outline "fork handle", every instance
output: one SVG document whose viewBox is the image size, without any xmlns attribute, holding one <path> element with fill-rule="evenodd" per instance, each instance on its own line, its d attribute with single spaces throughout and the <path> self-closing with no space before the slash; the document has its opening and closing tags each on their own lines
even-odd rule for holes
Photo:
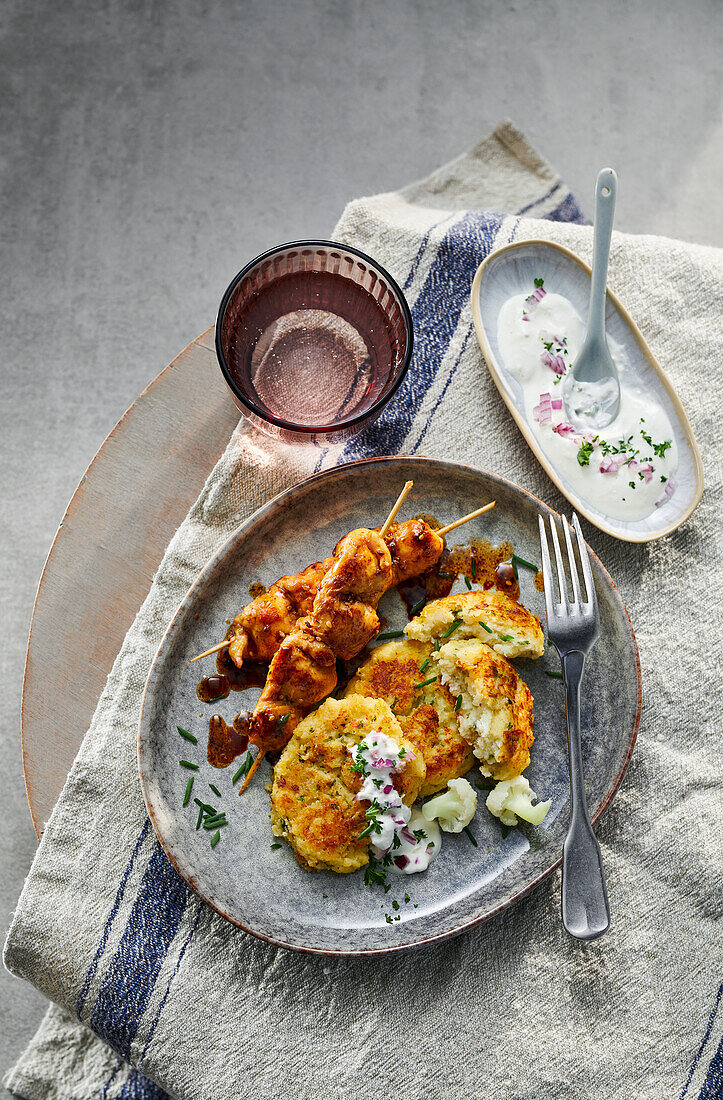
<svg viewBox="0 0 723 1100">
<path fill-rule="evenodd" d="M 610 916 L 599 845 L 591 826 L 586 802 L 580 731 L 580 689 L 586 656 L 580 652 L 572 652 L 565 655 L 562 660 L 566 702 L 571 793 L 571 819 L 563 850 L 562 879 L 562 918 L 564 927 L 575 938 L 589 940 L 601 935 L 609 928 Z"/>
</svg>

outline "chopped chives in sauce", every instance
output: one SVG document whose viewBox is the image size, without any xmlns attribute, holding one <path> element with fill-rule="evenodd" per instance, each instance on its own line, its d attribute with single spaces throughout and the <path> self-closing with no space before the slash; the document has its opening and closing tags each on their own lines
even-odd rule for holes
<svg viewBox="0 0 723 1100">
<path fill-rule="evenodd" d="M 536 573 L 540 571 L 539 567 L 523 558 L 518 555 L 513 554 L 511 559 L 513 564 L 521 565 L 530 570 Z"/>
</svg>

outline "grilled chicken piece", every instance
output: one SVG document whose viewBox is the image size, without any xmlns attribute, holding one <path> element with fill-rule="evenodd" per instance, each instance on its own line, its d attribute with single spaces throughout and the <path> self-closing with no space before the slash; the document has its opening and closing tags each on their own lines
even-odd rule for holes
<svg viewBox="0 0 723 1100">
<path fill-rule="evenodd" d="M 290 634 L 301 617 L 310 613 L 321 580 L 333 563 L 334 558 L 328 558 L 323 561 L 312 564 L 299 574 L 283 576 L 265 592 L 250 603 L 234 618 L 230 632 L 229 654 L 236 665 L 241 667 L 245 659 L 270 662 L 284 638 Z"/>
</svg>

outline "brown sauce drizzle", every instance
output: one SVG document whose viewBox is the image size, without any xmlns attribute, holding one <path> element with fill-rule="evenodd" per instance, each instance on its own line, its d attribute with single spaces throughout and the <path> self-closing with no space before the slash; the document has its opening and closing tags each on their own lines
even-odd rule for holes
<svg viewBox="0 0 723 1100">
<path fill-rule="evenodd" d="M 216 663 L 218 674 L 205 677 L 197 684 L 197 696 L 202 702 L 207 703 L 228 697 L 230 691 L 242 691 L 252 687 L 264 687 L 269 667 L 263 662 L 246 660 L 240 670 L 233 662 L 227 648 L 218 652 Z"/>
<path fill-rule="evenodd" d="M 213 715 L 209 721 L 209 734 L 207 752 L 207 760 L 214 768 L 224 768 L 230 765 L 238 756 L 247 751 L 249 738 L 248 739 L 249 716 L 247 712 L 236 714 L 232 726 L 228 725 L 221 715 Z"/>
<path fill-rule="evenodd" d="M 446 548 L 436 566 L 424 576 L 412 579 L 399 585 L 398 590 L 407 610 L 408 617 L 412 619 L 412 612 L 419 613 L 421 601 L 428 602 L 448 595 L 459 576 L 468 577 L 473 588 L 491 589 L 496 588 L 518 601 L 520 593 L 519 584 L 510 561 L 514 550 L 512 543 L 506 540 L 495 547 L 486 539 L 473 538 L 467 545 L 459 545 Z M 431 526 L 433 517 L 424 516 L 425 521 Z M 434 520 L 434 527 L 440 525 Z"/>
<path fill-rule="evenodd" d="M 230 686 L 229 681 L 225 675 L 212 675 L 204 678 L 197 684 L 197 695 L 200 700 L 205 703 L 209 703 L 219 699 L 227 698 L 230 692 Z"/>
</svg>

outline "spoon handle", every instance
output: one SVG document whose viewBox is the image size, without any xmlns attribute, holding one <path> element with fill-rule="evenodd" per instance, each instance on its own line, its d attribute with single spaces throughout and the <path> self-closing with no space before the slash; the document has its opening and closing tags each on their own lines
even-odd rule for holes
<svg viewBox="0 0 723 1100">
<path fill-rule="evenodd" d="M 588 322 L 586 341 L 590 343 L 605 340 L 605 314 L 607 275 L 611 236 L 616 202 L 617 178 L 614 170 L 607 168 L 601 170 L 597 178 L 595 190 L 594 235 L 593 260 Z"/>
</svg>

